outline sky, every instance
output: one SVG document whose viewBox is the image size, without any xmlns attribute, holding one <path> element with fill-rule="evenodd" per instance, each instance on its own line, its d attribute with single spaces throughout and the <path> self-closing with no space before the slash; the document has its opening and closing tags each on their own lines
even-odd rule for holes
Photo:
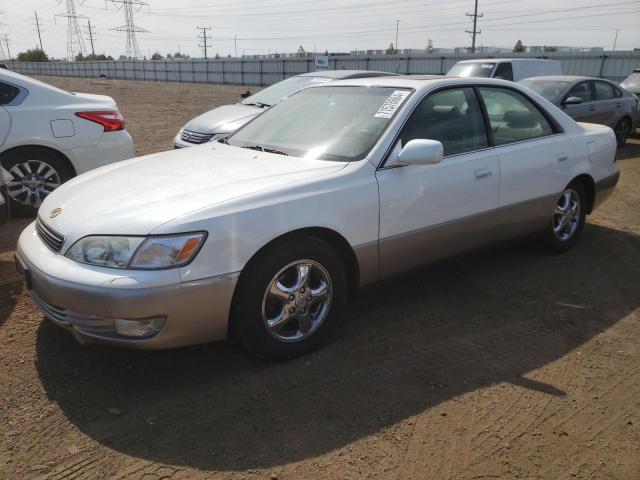
<svg viewBox="0 0 640 480">
<path fill-rule="evenodd" d="M 180 51 L 193 57 L 202 57 L 197 27 L 212 27 L 210 55 L 232 55 L 295 52 L 301 44 L 306 51 L 348 52 L 353 50 L 384 49 L 395 42 L 398 24 L 398 48 L 425 49 L 430 38 L 434 47 L 452 48 L 470 45 L 471 18 L 464 14 L 473 12 L 473 0 L 224 0 L 148 0 L 148 5 L 134 11 L 135 24 L 149 32 L 136 34 L 142 55 Z M 552 45 L 612 48 L 617 34 L 617 50 L 640 48 L 640 1 L 596 0 L 480 0 L 478 27 L 482 32 L 478 37 L 477 45 L 511 47 L 520 39 L 526 45 Z M 40 20 L 44 49 L 51 57 L 62 58 L 66 56 L 67 19 L 55 15 L 65 13 L 65 0 L 0 0 L 0 38 L 7 34 L 11 55 L 33 47 L 38 43 L 34 17 L 36 11 Z M 77 14 L 88 18 L 79 19 L 88 48 L 89 44 L 86 26 L 89 19 L 95 30 L 95 51 L 116 57 L 125 52 L 126 35 L 111 29 L 125 24 L 124 12 L 108 1 L 100 0 L 76 0 Z"/>
</svg>

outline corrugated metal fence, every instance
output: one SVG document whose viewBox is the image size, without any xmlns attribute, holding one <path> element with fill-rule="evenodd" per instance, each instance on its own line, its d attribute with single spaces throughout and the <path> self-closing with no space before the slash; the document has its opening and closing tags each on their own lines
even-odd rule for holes
<svg viewBox="0 0 640 480">
<path fill-rule="evenodd" d="M 9 68 L 20 73 L 31 75 L 46 75 L 96 78 L 104 75 L 110 78 L 120 79 L 171 82 L 253 85 L 269 85 L 294 75 L 314 70 L 314 58 L 267 58 L 263 59 L 247 58 L 225 58 L 212 60 L 146 61 L 98 61 L 76 62 L 21 62 L 9 63 Z M 422 54 L 409 56 L 403 55 L 339 56 L 330 58 L 330 69 L 356 69 L 386 71 L 407 74 L 443 74 L 459 60 L 475 58 L 471 55 L 434 55 Z M 640 67 L 640 52 L 604 52 L 603 54 L 583 53 L 545 53 L 545 58 L 560 60 L 564 74 L 603 77 L 615 80 L 622 80 L 635 68 Z M 501 57 L 537 58 L 536 56 L 508 54 Z"/>
</svg>

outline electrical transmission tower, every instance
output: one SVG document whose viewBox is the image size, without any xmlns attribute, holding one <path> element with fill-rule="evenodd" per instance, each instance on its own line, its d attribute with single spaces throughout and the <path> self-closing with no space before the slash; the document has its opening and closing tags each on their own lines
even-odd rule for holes
<svg viewBox="0 0 640 480">
<path fill-rule="evenodd" d="M 73 61 L 78 54 L 84 56 L 86 52 L 84 41 L 78 20 L 86 17 L 77 15 L 76 10 L 76 1 L 80 5 L 84 4 L 84 0 L 65 0 L 66 8 L 66 13 L 53 16 L 67 18 L 67 61 Z"/>
<path fill-rule="evenodd" d="M 466 15 L 473 18 L 473 30 L 465 32 L 472 35 L 472 45 L 470 49 L 471 53 L 476 53 L 476 36 L 482 33 L 481 30 L 477 30 L 477 19 L 483 17 L 483 14 L 478 14 L 478 0 L 475 0 L 475 4 L 474 13 L 472 14 L 467 13 Z"/>
<path fill-rule="evenodd" d="M 206 60 L 208 58 L 207 53 L 208 49 L 212 46 L 209 42 L 210 41 L 212 37 L 207 35 L 207 30 L 211 30 L 211 27 L 198 27 L 196 28 L 202 32 L 198 36 L 198 37 L 203 43 L 198 45 L 203 49 L 204 55 L 204 59 Z"/>
<path fill-rule="evenodd" d="M 117 31 L 125 31 L 127 35 L 126 49 L 125 56 L 132 59 L 141 59 L 141 54 L 136 37 L 136 33 L 147 33 L 149 31 L 135 25 L 134 18 L 134 8 L 138 11 L 144 6 L 148 7 L 148 3 L 141 0 L 106 0 L 109 2 L 114 4 L 118 9 L 124 10 L 125 16 L 125 25 L 111 29 Z"/>
</svg>

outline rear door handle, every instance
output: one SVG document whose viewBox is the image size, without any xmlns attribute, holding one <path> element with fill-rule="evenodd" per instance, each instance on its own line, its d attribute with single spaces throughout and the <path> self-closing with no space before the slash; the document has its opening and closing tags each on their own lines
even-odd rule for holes
<svg viewBox="0 0 640 480">
<path fill-rule="evenodd" d="M 557 158 L 558 162 L 562 162 L 568 160 L 569 156 L 565 154 L 559 154 Z"/>
<path fill-rule="evenodd" d="M 476 169 L 475 172 L 475 178 L 477 179 L 481 179 L 490 177 L 492 175 L 492 171 L 488 169 Z"/>
</svg>

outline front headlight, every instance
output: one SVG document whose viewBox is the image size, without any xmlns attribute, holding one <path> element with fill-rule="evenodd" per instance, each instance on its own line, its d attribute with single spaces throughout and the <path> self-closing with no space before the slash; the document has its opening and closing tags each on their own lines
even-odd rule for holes
<svg viewBox="0 0 640 480">
<path fill-rule="evenodd" d="M 103 236 L 88 236 L 79 240 L 66 252 L 65 256 L 80 263 L 111 268 L 132 269 L 159 269 L 179 267 L 186 265 L 196 256 L 206 237 L 206 232 L 195 232 L 197 233 L 163 236 L 137 237 Z"/>
</svg>

